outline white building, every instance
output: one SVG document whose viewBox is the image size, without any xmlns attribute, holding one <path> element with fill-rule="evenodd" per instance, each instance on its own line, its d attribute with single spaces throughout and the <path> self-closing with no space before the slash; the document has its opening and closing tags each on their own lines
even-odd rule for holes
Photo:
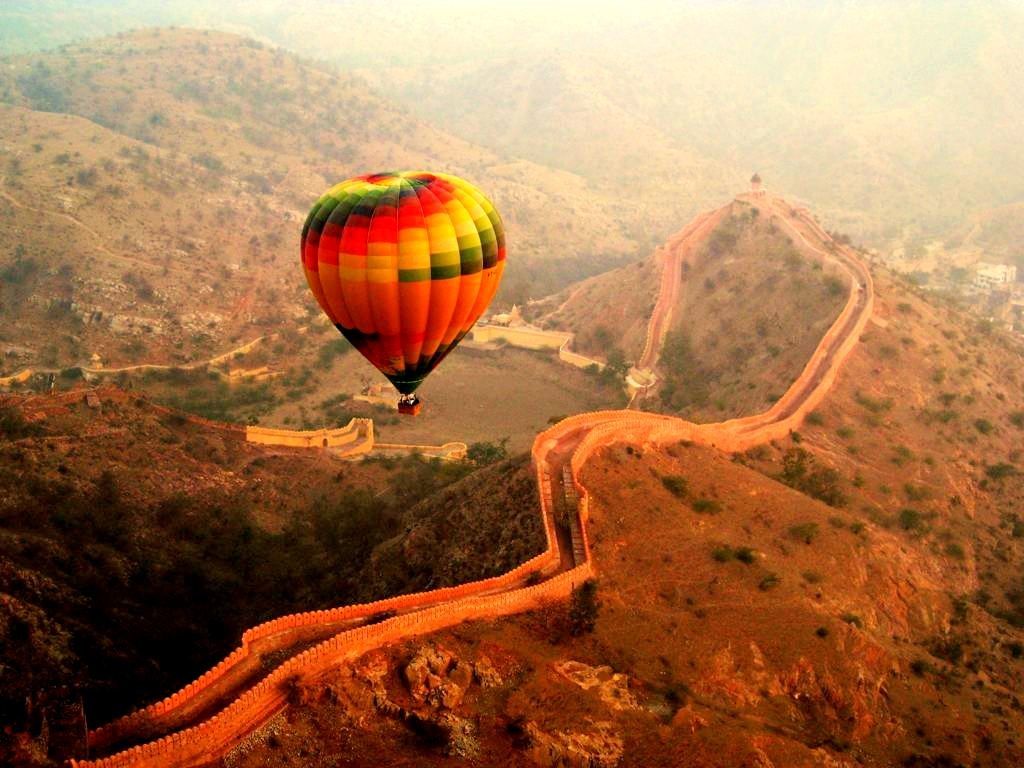
<svg viewBox="0 0 1024 768">
<path fill-rule="evenodd" d="M 1015 265 L 999 264 L 994 264 L 979 262 L 977 266 L 973 285 L 978 289 L 989 290 L 1016 282 L 1017 276 L 1017 269 Z"/>
</svg>

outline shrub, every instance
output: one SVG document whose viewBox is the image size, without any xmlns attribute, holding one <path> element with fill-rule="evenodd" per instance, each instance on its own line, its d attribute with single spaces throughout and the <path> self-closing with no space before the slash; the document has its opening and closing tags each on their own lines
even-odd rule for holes
<svg viewBox="0 0 1024 768">
<path fill-rule="evenodd" d="M 926 488 L 920 486 L 916 486 L 910 483 L 906 483 L 904 486 L 904 491 L 908 500 L 913 501 L 922 501 L 928 499 L 930 496 L 930 491 Z"/>
<path fill-rule="evenodd" d="M 946 555 L 955 559 L 963 560 L 965 556 L 964 548 L 958 543 L 954 542 L 950 542 L 946 544 L 944 551 Z"/>
<path fill-rule="evenodd" d="M 810 584 L 818 584 L 823 580 L 823 576 L 819 573 L 815 571 L 806 571 L 801 574 L 803 579 Z"/>
<path fill-rule="evenodd" d="M 754 563 L 756 559 L 756 552 L 752 548 L 743 546 L 745 547 L 740 547 L 735 550 L 735 555 L 736 559 L 743 563 L 748 565 Z"/>
<path fill-rule="evenodd" d="M 508 458 L 507 444 L 510 438 L 506 437 L 497 442 L 490 442 L 484 441 L 470 444 L 467 449 L 467 460 L 478 467 L 487 466 Z"/>
<path fill-rule="evenodd" d="M 597 582 L 593 579 L 588 579 L 573 591 L 570 604 L 569 618 L 571 635 L 577 636 L 592 632 L 595 628 L 600 606 L 597 593 Z"/>
<path fill-rule="evenodd" d="M 987 466 L 985 471 L 987 476 L 994 480 L 1000 480 L 1015 475 L 1017 471 L 1013 465 L 1006 463 L 1000 463 Z"/>
<path fill-rule="evenodd" d="M 330 367 L 335 360 L 345 355 L 353 349 L 351 345 L 345 338 L 335 338 L 321 346 L 318 351 L 318 361 L 321 367 Z"/>
<path fill-rule="evenodd" d="M 731 547 L 727 546 L 723 546 L 717 547 L 712 551 L 712 557 L 716 562 L 720 562 L 722 563 L 732 561 L 735 557 L 735 553 Z"/>
<path fill-rule="evenodd" d="M 914 459 L 915 455 L 908 447 L 900 445 L 895 447 L 893 455 L 891 459 L 892 463 L 899 467 L 904 466 L 909 461 Z"/>
<path fill-rule="evenodd" d="M 721 511 L 721 504 L 715 500 L 704 498 L 693 499 L 691 503 L 693 510 L 702 514 L 715 514 Z"/>
<path fill-rule="evenodd" d="M 845 291 L 845 287 L 842 281 L 835 277 L 828 277 L 825 281 L 826 288 L 830 296 L 837 296 L 842 295 Z"/>
<path fill-rule="evenodd" d="M 945 660 L 954 665 L 958 665 L 963 658 L 964 651 L 962 642 L 958 639 L 954 638 L 945 638 L 934 642 L 931 649 L 931 653 L 938 658 Z"/>
<path fill-rule="evenodd" d="M 992 433 L 994 429 L 994 425 L 988 420 L 983 418 L 975 419 L 974 426 L 981 434 L 988 435 Z"/>
<path fill-rule="evenodd" d="M 15 440 L 40 434 L 42 430 L 38 425 L 26 421 L 20 410 L 12 407 L 0 407 L 0 439 Z"/>
<path fill-rule="evenodd" d="M 224 170 L 224 164 L 219 158 L 209 153 L 204 152 L 192 157 L 193 162 L 198 164 L 210 171 L 218 173 Z"/>
<path fill-rule="evenodd" d="M 893 405 L 893 400 L 889 398 L 878 399 L 867 396 L 860 392 L 855 393 L 855 401 L 870 412 L 876 414 L 882 413 L 891 409 Z"/>
<path fill-rule="evenodd" d="M 820 638 L 826 638 L 830 633 L 828 628 L 823 626 L 819 626 L 815 631 L 816 636 Z"/>
<path fill-rule="evenodd" d="M 688 484 L 687 479 L 679 475 L 666 475 L 661 477 L 661 482 L 668 491 L 678 498 L 685 498 L 688 492 Z"/>
<path fill-rule="evenodd" d="M 93 168 L 79 170 L 76 174 L 75 178 L 78 185 L 85 187 L 93 187 L 98 179 L 98 171 L 94 168 Z"/>
<path fill-rule="evenodd" d="M 810 545 L 817 536 L 819 531 L 818 523 L 810 522 L 805 523 L 797 524 L 792 526 L 788 529 L 789 535 L 796 540 L 804 543 Z"/>
<path fill-rule="evenodd" d="M 783 456 L 783 471 L 777 478 L 785 484 L 831 506 L 837 507 L 845 504 L 846 498 L 839 486 L 841 477 L 838 471 L 830 467 L 818 467 L 814 456 L 802 448 L 790 448 Z"/>
<path fill-rule="evenodd" d="M 1024 411 L 1014 411 L 1009 416 L 1009 420 L 1015 427 L 1024 429 Z"/>
<path fill-rule="evenodd" d="M 906 531 L 920 533 L 926 529 L 926 524 L 924 518 L 920 512 L 911 508 L 903 508 L 898 515 L 898 521 L 901 528 Z"/>
<path fill-rule="evenodd" d="M 913 674 L 918 677 L 922 677 L 928 672 L 932 671 L 931 665 L 923 659 L 916 659 L 910 663 L 910 669 Z"/>
<path fill-rule="evenodd" d="M 769 573 L 759 581 L 758 588 L 762 591 L 769 591 L 781 583 L 781 577 L 774 573 Z"/>
</svg>

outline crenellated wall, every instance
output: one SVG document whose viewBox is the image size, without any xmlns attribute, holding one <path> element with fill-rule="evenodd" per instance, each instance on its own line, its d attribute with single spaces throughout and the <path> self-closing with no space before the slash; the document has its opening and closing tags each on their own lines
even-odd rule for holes
<svg viewBox="0 0 1024 768">
<path fill-rule="evenodd" d="M 317 430 L 290 430 L 253 426 L 245 427 L 245 435 L 248 442 L 266 445 L 274 445 L 299 448 L 342 448 L 345 455 L 357 455 L 367 453 L 374 448 L 374 430 L 372 418 L 352 418 L 346 426 L 330 429 L 325 428 Z"/>
<path fill-rule="evenodd" d="M 286 707 L 291 684 L 296 679 L 310 679 L 375 647 L 448 627 L 465 620 L 507 615 L 534 608 L 547 600 L 567 598 L 573 588 L 595 573 L 587 528 L 591 497 L 579 478 L 586 463 L 598 450 L 617 442 L 658 445 L 686 440 L 733 452 L 788 435 L 826 395 L 840 367 L 857 342 L 872 311 L 873 288 L 869 272 L 852 251 L 836 246 L 832 255 L 812 246 L 798 229 L 792 228 L 794 234 L 824 257 L 835 257 L 852 276 L 849 300 L 799 376 L 782 398 L 763 414 L 714 424 L 697 425 L 674 417 L 631 411 L 601 411 L 570 416 L 536 436 L 532 450 L 546 539 L 546 551 L 505 574 L 464 585 L 386 599 L 368 604 L 293 615 L 270 621 L 246 632 L 238 649 L 196 681 L 166 699 L 90 733 L 90 748 L 101 751 L 129 739 L 141 740 L 188 724 L 188 715 L 225 696 L 241 680 L 247 687 L 218 713 L 191 726 L 108 757 L 90 761 L 72 761 L 73 768 L 180 768 L 217 761 L 255 729 Z M 552 478 L 567 459 L 575 492 L 584 556 L 583 564 L 565 569 L 554 521 Z M 291 658 L 251 687 L 245 680 L 266 654 L 320 639 L 315 645 Z M 669 247 L 677 246 L 697 228 L 709 225 L 714 212 L 700 216 L 670 242 Z M 827 244 L 831 239 L 803 213 L 800 220 Z M 653 315 L 648 334 L 661 340 Z M 678 279 L 678 274 L 665 270 L 662 281 Z"/>
</svg>

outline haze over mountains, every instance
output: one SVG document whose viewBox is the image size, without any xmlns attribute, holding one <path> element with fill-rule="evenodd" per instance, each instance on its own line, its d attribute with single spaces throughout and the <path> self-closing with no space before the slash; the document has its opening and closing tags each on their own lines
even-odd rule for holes
<svg viewBox="0 0 1024 768">
<path fill-rule="evenodd" d="M 974 213 L 1024 199 L 1024 161 L 1015 147 L 1024 114 L 1024 96 L 1016 85 L 1024 75 L 1024 14 L 1018 4 L 895 3 L 652 3 L 592 7 L 582 3 L 520 3 L 487 8 L 461 1 L 389 7 L 366 3 L 277 2 L 204 4 L 188 0 L 152 7 L 146 3 L 52 3 L 50 15 L 17 3 L 0 10 L 0 27 L 10 31 L 0 43 L 0 51 L 65 43 L 70 36 L 155 24 L 213 26 L 241 32 L 362 73 L 366 80 L 447 131 L 495 150 L 581 174 L 589 191 L 631 189 L 620 197 L 627 210 L 644 204 L 632 222 L 652 246 L 704 200 L 730 194 L 736 179 L 758 167 L 776 187 L 813 202 L 825 220 L 872 245 L 944 233 Z"/>
<path fill-rule="evenodd" d="M 637 242 L 628 235 L 609 195 L 579 196 L 580 176 L 492 152 L 435 128 L 368 89 L 356 76 L 329 72 L 257 42 L 214 31 L 152 30 L 71 46 L 63 51 L 8 59 L 0 80 L 4 228 L 1 235 L 11 263 L 0 311 L 24 321 L 11 328 L 7 341 L 30 348 L 24 361 L 51 366 L 81 363 L 96 351 L 107 361 L 179 362 L 201 352 L 222 352 L 247 324 L 266 328 L 283 318 L 318 313 L 295 263 L 298 240 L 284 235 L 300 225 L 310 204 L 330 184 L 371 167 L 443 167 L 485 183 L 499 205 L 510 211 L 508 229 L 515 238 L 518 268 L 503 287 L 505 300 L 522 301 L 637 255 Z M 112 324 L 123 331 L 145 328 L 151 335 L 147 360 L 104 343 Z M 82 321 L 76 350 L 59 333 L 46 336 L 49 353 L 38 348 L 40 327 L 69 331 Z M 88 324 L 98 311 L 108 319 L 97 327 Z"/>
</svg>

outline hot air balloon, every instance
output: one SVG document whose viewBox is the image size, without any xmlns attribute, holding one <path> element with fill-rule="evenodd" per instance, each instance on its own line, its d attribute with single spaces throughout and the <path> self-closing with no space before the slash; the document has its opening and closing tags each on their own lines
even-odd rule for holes
<svg viewBox="0 0 1024 768">
<path fill-rule="evenodd" d="M 322 195 L 312 208 L 303 227 L 301 241 L 302 262 L 308 284 L 321 308 L 349 342 L 391 381 L 400 394 L 399 412 L 416 415 L 422 405 L 414 392 L 426 377 L 459 343 L 488 306 L 499 285 L 506 258 L 504 230 L 496 209 L 477 188 L 456 176 L 420 171 L 365 174 L 339 183 Z"/>
</svg>

